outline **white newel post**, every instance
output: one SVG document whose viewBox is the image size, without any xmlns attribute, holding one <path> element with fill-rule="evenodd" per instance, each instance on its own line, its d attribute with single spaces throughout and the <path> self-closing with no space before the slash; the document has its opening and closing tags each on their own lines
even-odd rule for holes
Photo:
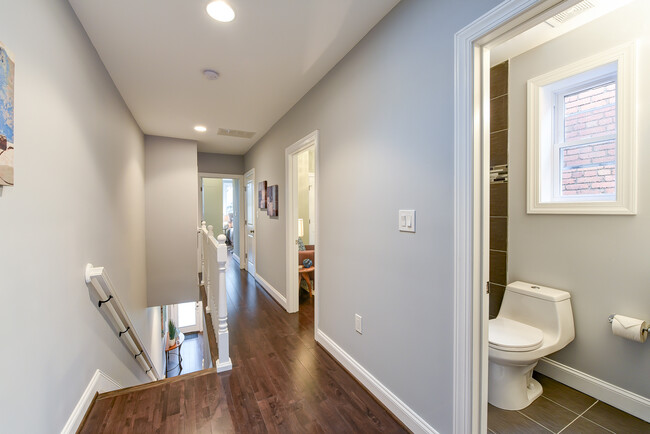
<svg viewBox="0 0 650 434">
<path fill-rule="evenodd" d="M 225 271 L 226 273 L 227 247 L 225 243 L 226 239 L 225 235 L 222 234 L 217 237 L 218 244 L 217 249 L 217 260 L 219 267 L 219 288 L 218 317 L 219 321 L 218 334 L 218 355 L 217 372 L 227 371 L 232 369 L 232 363 L 229 356 L 229 334 L 227 320 L 227 303 L 226 280 Z"/>
<path fill-rule="evenodd" d="M 201 280 L 200 284 L 203 285 L 205 284 L 205 244 L 204 235 L 207 230 L 206 221 L 201 221 L 201 227 L 199 231 L 200 236 L 199 237 L 200 261 L 201 259 Z"/>
</svg>

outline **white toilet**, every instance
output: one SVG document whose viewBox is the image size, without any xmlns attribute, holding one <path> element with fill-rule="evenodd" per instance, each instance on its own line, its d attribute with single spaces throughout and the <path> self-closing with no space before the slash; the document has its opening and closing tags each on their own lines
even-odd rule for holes
<svg viewBox="0 0 650 434">
<path fill-rule="evenodd" d="M 526 407 L 542 394 L 542 386 L 531 375 L 540 358 L 562 349 L 574 339 L 575 331 L 569 292 L 518 281 L 507 285 L 498 317 L 489 321 L 489 345 L 488 402 L 496 407 L 508 410 L 519 410 Z"/>
</svg>

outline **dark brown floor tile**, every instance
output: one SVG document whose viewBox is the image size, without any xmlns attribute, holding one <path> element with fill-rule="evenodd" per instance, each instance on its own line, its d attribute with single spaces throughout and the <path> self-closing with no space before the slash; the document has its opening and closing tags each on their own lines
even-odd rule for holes
<svg viewBox="0 0 650 434">
<path fill-rule="evenodd" d="M 505 290 L 505 286 L 497 284 L 490 282 L 489 307 L 489 314 L 491 318 L 497 316 L 500 309 L 504 294 Z"/>
<path fill-rule="evenodd" d="M 536 433 L 548 434 L 550 431 L 516 411 L 509 411 L 500 409 L 491 405 L 488 405 L 488 428 L 498 434 L 538 434 Z"/>
<path fill-rule="evenodd" d="M 508 221 L 507 217 L 490 217 L 490 249 L 495 250 L 507 251 L 507 237 Z"/>
<path fill-rule="evenodd" d="M 572 423 L 566 428 L 562 432 L 562 434 L 611 434 L 611 432 L 601 427 L 582 417 L 579 417 L 576 421 Z"/>
<path fill-rule="evenodd" d="M 602 402 L 597 403 L 582 416 L 614 432 L 622 434 L 646 434 L 650 433 L 650 424 L 640 419 L 626 413 Z"/>
<path fill-rule="evenodd" d="M 540 397 L 527 407 L 520 412 L 539 423 L 553 432 L 558 432 L 572 422 L 579 415 L 562 407 L 543 397 Z"/>
<path fill-rule="evenodd" d="M 489 277 L 489 281 L 497 284 L 505 286 L 506 284 L 506 278 L 507 256 L 506 252 L 502 252 L 491 250 L 490 252 Z"/>
<path fill-rule="evenodd" d="M 508 128 L 508 95 L 504 95 L 490 100 L 490 132 L 495 132 L 503 130 Z"/>
<path fill-rule="evenodd" d="M 508 61 L 506 61 L 494 66 L 490 70 L 490 98 L 494 98 L 508 93 L 508 70 L 509 65 Z"/>
<path fill-rule="evenodd" d="M 491 167 L 499 165 L 503 165 L 508 164 L 508 130 L 504 130 L 490 134 L 490 165 Z"/>
<path fill-rule="evenodd" d="M 533 377 L 543 386 L 543 396 L 568 409 L 579 414 L 583 412 L 593 404 L 596 402 L 596 399 L 537 372 L 534 372 Z"/>
<path fill-rule="evenodd" d="M 490 216 L 499 216 L 504 217 L 508 215 L 508 183 L 500 183 L 498 184 L 490 184 Z"/>
</svg>

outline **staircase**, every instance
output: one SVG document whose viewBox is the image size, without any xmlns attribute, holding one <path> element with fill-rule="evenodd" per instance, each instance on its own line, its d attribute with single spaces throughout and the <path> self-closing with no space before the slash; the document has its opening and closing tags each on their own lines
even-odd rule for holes
<svg viewBox="0 0 650 434">
<path fill-rule="evenodd" d="M 153 382 L 103 393 L 96 393 L 77 429 L 77 433 L 152 432 L 234 432 L 225 396 L 231 387 L 222 385 L 217 373 L 233 370 L 229 354 L 229 335 L 227 318 L 226 273 L 227 249 L 224 235 L 215 238 L 212 228 L 203 223 L 199 231 L 200 275 L 201 283 L 199 289 L 205 312 L 205 330 L 207 334 L 213 368 L 161 380 L 150 357 L 124 309 L 114 288 L 104 269 L 89 264 L 86 268 L 86 282 L 97 291 L 98 306 L 108 309 L 108 317 L 113 323 L 119 338 L 125 339 L 125 344 Z"/>
<path fill-rule="evenodd" d="M 224 394 L 219 392 L 222 387 L 215 369 L 208 369 L 167 379 L 96 395 L 76 433 L 108 433 L 127 432 L 131 433 L 160 432 L 178 433 L 185 432 L 235 432 L 228 410 L 228 405 Z"/>
</svg>

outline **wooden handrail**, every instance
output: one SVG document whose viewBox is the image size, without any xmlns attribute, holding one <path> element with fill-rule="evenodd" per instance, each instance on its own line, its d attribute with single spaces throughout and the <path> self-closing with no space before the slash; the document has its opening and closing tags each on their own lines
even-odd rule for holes
<svg viewBox="0 0 650 434">
<path fill-rule="evenodd" d="M 85 279 L 87 284 L 91 284 L 98 294 L 99 300 L 98 307 L 108 309 L 119 338 L 125 340 L 127 346 L 134 357 L 152 381 L 160 380 L 161 378 L 155 367 L 151 358 L 124 308 L 104 267 L 95 267 L 91 264 L 86 264 Z"/>
<path fill-rule="evenodd" d="M 207 299 L 206 314 L 211 314 L 216 311 L 218 315 L 218 321 L 212 321 L 218 341 L 218 349 L 217 372 L 232 370 L 232 364 L 229 354 L 229 334 L 227 318 L 227 298 L 225 273 L 226 269 L 227 254 L 226 237 L 222 233 L 215 239 L 212 226 L 207 226 L 204 220 L 200 229 L 200 235 L 202 282 L 205 286 Z M 217 285 L 214 289 L 215 276 Z"/>
</svg>

